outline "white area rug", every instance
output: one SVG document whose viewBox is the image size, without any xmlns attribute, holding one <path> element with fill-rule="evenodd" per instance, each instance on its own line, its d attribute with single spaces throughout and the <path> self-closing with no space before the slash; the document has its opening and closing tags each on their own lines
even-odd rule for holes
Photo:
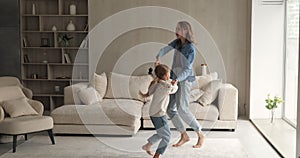
<svg viewBox="0 0 300 158">
<path fill-rule="evenodd" d="M 146 132 L 144 133 L 140 133 L 136 136 L 132 137 L 112 137 L 72 136 L 55 136 L 56 144 L 52 146 L 48 136 L 44 135 L 37 135 L 17 147 L 17 152 L 12 154 L 12 150 L 1 156 L 1 158 L 43 158 L 47 157 L 80 158 L 150 158 L 151 156 L 147 155 L 141 148 L 142 145 L 146 143 L 146 139 L 153 133 Z M 165 158 L 240 158 L 249 157 L 241 144 L 238 139 L 207 138 L 205 140 L 203 147 L 199 149 L 193 149 L 192 146 L 197 140 L 192 138 L 190 142 L 181 147 L 177 147 L 177 148 L 169 146 L 165 154 L 160 157 Z M 173 137 L 172 142 L 176 141 L 178 137 Z M 153 151 L 155 152 L 157 146 L 153 146 Z"/>
</svg>

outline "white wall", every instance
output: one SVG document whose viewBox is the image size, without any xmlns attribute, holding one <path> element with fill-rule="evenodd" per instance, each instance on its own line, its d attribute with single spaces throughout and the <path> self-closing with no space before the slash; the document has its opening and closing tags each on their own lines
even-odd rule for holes
<svg viewBox="0 0 300 158">
<path fill-rule="evenodd" d="M 239 115 L 245 115 L 248 108 L 248 81 L 250 64 L 249 60 L 250 48 L 250 16 L 249 11 L 251 7 L 250 0 L 159 0 L 89 0 L 89 28 L 93 29 L 90 35 L 90 54 L 101 55 L 101 57 L 90 56 L 90 63 L 96 65 L 89 71 L 98 73 L 115 71 L 127 74 L 139 74 L 147 72 L 147 64 L 154 61 L 157 52 L 162 44 L 166 44 L 175 38 L 174 34 L 175 26 L 178 20 L 187 20 L 194 19 L 204 27 L 211 36 L 220 53 L 218 55 L 224 60 L 221 62 L 208 57 L 215 53 L 204 47 L 213 47 L 201 31 L 203 30 L 192 23 L 195 33 L 200 32 L 196 37 L 201 38 L 198 42 L 199 49 L 197 55 L 197 59 L 193 65 L 198 75 L 200 71 L 200 64 L 204 62 L 208 63 L 209 70 L 213 70 L 217 71 L 221 64 L 226 73 L 219 72 L 224 81 L 231 83 L 239 89 Z M 173 17 L 167 18 L 165 12 L 158 12 L 154 9 L 150 15 L 140 12 L 118 20 L 113 20 L 112 16 L 115 16 L 120 12 L 146 6 L 155 6 L 169 8 L 190 16 L 188 19 L 175 12 Z M 122 28 L 135 24 L 143 23 L 150 26 L 157 22 L 166 28 L 171 28 L 171 31 L 154 27 L 146 27 L 129 30 L 122 30 Z M 130 55 L 137 55 L 133 57 L 139 57 L 144 53 L 149 53 L 142 58 L 148 58 L 145 60 L 136 60 L 136 58 L 129 59 Z M 145 18 L 137 20 L 138 15 L 144 15 Z M 152 47 L 141 52 L 141 47 L 148 47 Z M 127 15 L 127 11 L 123 14 L 120 15 Z M 123 66 L 127 64 L 127 67 Z"/>
<path fill-rule="evenodd" d="M 265 118 L 270 118 L 270 111 L 265 108 L 265 99 L 268 93 L 272 95 L 276 95 L 283 96 L 283 83 L 284 71 L 283 73 L 284 50 L 283 46 L 284 40 L 284 5 L 261 5 L 259 0 L 252 0 L 252 15 L 251 52 L 250 85 L 250 119 Z M 279 107 L 276 111 L 275 117 L 282 117 L 282 107 Z"/>
</svg>

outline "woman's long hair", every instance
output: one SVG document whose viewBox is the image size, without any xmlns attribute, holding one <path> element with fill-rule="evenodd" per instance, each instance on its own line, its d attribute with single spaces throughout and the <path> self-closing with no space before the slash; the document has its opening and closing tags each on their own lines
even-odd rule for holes
<svg viewBox="0 0 300 158">
<path fill-rule="evenodd" d="M 144 95 L 141 91 L 140 94 L 141 96 L 145 98 L 150 96 L 149 91 L 149 89 L 153 84 L 158 83 L 159 80 L 162 80 L 163 76 L 167 74 L 167 72 L 168 74 L 170 70 L 168 66 L 163 64 L 160 64 L 156 66 L 154 71 L 156 76 L 153 80 L 148 87 L 148 92 L 145 94 Z"/>
<path fill-rule="evenodd" d="M 186 39 L 188 42 L 196 44 L 196 43 L 192 29 L 191 24 L 186 21 L 182 21 L 178 22 L 178 24 L 182 29 L 187 30 Z"/>
</svg>

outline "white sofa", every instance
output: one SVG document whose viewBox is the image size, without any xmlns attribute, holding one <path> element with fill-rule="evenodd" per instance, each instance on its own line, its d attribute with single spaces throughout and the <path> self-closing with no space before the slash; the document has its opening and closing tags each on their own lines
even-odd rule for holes
<svg viewBox="0 0 300 158">
<path fill-rule="evenodd" d="M 149 118 L 148 113 L 151 98 L 141 98 L 138 93 L 139 91 L 146 92 L 149 84 L 152 79 L 152 75 L 138 76 L 128 76 L 119 74 L 111 73 L 107 78 L 104 72 L 102 75 L 96 75 L 91 85 L 96 89 L 97 94 L 101 98 L 95 103 L 85 103 L 91 105 L 84 105 L 83 100 L 89 101 L 92 99 L 83 98 L 80 94 L 81 89 L 87 89 L 89 85 L 88 83 L 75 84 L 64 89 L 65 99 L 65 105 L 62 106 L 54 110 L 51 114 L 54 120 L 54 133 L 59 134 L 88 134 L 121 135 L 134 135 L 139 129 L 154 128 Z M 218 75 L 214 74 L 213 75 L 197 76 L 197 83 L 192 87 L 192 94 L 190 106 L 192 112 L 201 124 L 204 129 L 226 129 L 233 130 L 236 128 L 238 101 L 238 91 L 232 84 L 220 84 L 215 91 L 216 95 L 212 98 L 209 99 L 215 101 L 203 107 L 199 102 L 199 98 L 200 94 L 194 92 L 198 91 L 203 93 L 202 90 L 207 90 L 209 83 L 216 80 Z M 86 95 L 86 97 L 94 96 L 92 95 Z"/>
</svg>

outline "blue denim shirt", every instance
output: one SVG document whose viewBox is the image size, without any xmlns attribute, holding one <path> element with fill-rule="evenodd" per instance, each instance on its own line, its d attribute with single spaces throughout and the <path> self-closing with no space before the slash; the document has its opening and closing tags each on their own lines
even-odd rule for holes
<svg viewBox="0 0 300 158">
<path fill-rule="evenodd" d="M 179 82 L 187 80 L 190 82 L 191 82 L 195 81 L 195 77 L 192 66 L 196 55 L 195 46 L 194 47 L 193 43 L 187 42 L 182 46 L 181 50 L 179 50 L 179 44 L 177 44 L 179 39 L 175 39 L 175 40 L 168 44 L 168 46 L 162 48 L 157 55 L 156 58 L 159 58 L 163 56 L 169 52 L 173 49 L 175 49 L 174 53 L 173 60 L 171 75 L 171 79 L 175 79 L 179 81 Z"/>
</svg>

